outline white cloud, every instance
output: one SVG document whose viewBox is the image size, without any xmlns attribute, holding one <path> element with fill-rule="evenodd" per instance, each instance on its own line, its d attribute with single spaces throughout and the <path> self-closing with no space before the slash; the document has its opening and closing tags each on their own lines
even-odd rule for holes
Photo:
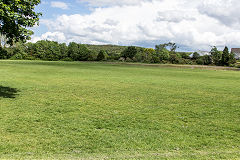
<svg viewBox="0 0 240 160">
<path fill-rule="evenodd" d="M 180 45 L 189 46 L 195 49 L 209 49 L 209 46 L 215 45 L 219 46 L 226 45 L 234 46 L 240 45 L 240 38 L 239 40 L 240 31 L 235 25 L 240 23 L 240 9 L 237 8 L 240 4 L 237 0 L 229 0 L 229 6 L 225 6 L 221 4 L 227 1 L 219 0 L 151 0 L 114 1 L 110 0 L 85 0 L 92 5 L 97 5 L 101 4 L 109 7 L 103 8 L 97 8 L 92 11 L 92 13 L 85 15 L 78 14 L 70 15 L 61 15 L 55 20 L 43 20 L 42 23 L 48 26 L 49 32 L 37 38 L 43 39 L 44 38 L 64 41 L 67 42 L 73 41 L 92 44 L 109 44 L 132 45 L 142 42 L 146 44 L 150 42 L 158 42 L 162 41 L 166 42 L 170 41 L 175 42 Z M 230 21 L 232 25 L 228 25 L 224 22 Z M 220 11 L 224 9 L 223 13 Z M 231 9 L 233 7 L 233 12 Z"/>
<path fill-rule="evenodd" d="M 142 3 L 143 2 L 150 2 L 153 0 L 77 0 L 78 2 L 83 3 L 84 3 L 84 2 L 89 4 L 89 6 L 98 7 L 116 6 L 129 5 L 137 5 Z"/>
<path fill-rule="evenodd" d="M 32 37 L 31 42 L 35 43 L 36 42 L 40 40 L 49 40 L 53 41 L 64 42 L 66 39 L 64 33 L 58 32 L 47 32 L 45 33 L 39 37 Z"/>
<path fill-rule="evenodd" d="M 240 2 L 237 0 L 204 0 L 202 4 L 199 7 L 200 12 L 209 16 L 217 19 L 221 22 L 226 25 L 230 25 L 234 26 L 234 25 L 238 27 L 240 23 Z"/>
<path fill-rule="evenodd" d="M 51 3 L 51 7 L 63 9 L 69 9 L 68 4 L 63 2 L 57 1 L 52 1 Z"/>
</svg>

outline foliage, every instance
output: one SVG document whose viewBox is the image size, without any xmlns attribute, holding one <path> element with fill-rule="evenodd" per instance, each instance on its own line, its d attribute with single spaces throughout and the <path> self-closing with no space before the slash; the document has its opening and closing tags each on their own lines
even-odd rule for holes
<svg viewBox="0 0 240 160">
<path fill-rule="evenodd" d="M 22 41 L 29 40 L 31 35 L 34 33 L 30 30 L 26 28 L 31 27 L 33 27 L 39 21 L 39 17 L 42 13 L 36 13 L 34 10 L 36 6 L 40 3 L 40 0 L 1 0 L 0 3 L 0 33 L 5 36 L 6 36 L 7 40 L 7 43 L 12 44 L 13 44 L 13 41 Z"/>
<path fill-rule="evenodd" d="M 140 52 L 143 54 L 141 58 L 143 59 L 143 62 L 150 63 L 151 62 L 153 58 L 156 53 L 156 51 L 154 49 L 150 48 L 146 48 L 142 51 L 144 52 Z"/>
<path fill-rule="evenodd" d="M 229 66 L 229 60 L 230 56 L 229 51 L 227 46 L 224 47 L 226 48 L 224 48 L 221 60 L 221 65 L 225 66 Z"/>
<path fill-rule="evenodd" d="M 128 58 L 133 59 L 133 58 L 137 53 L 137 48 L 133 46 L 131 46 L 127 47 L 122 53 L 121 56 L 125 58 L 126 60 Z"/>
<path fill-rule="evenodd" d="M 78 44 L 74 42 L 70 42 L 68 48 L 68 55 L 71 59 L 76 60 L 78 57 Z"/>
<path fill-rule="evenodd" d="M 214 46 L 211 50 L 210 52 L 212 60 L 212 63 L 215 65 L 221 65 L 221 61 L 222 55 L 220 51 L 219 52 L 216 46 Z"/>
<path fill-rule="evenodd" d="M 160 59 L 160 61 L 168 61 L 170 57 L 170 52 L 165 48 L 164 48 L 160 50 L 156 50 L 156 52 L 158 55 Z"/>
<path fill-rule="evenodd" d="M 67 47 L 66 43 L 61 43 L 60 45 L 59 43 L 60 54 L 60 56 L 59 54 L 60 59 L 63 59 L 68 57 L 68 45 Z"/>
<path fill-rule="evenodd" d="M 98 53 L 102 50 L 108 53 L 109 54 L 116 54 L 120 55 L 127 47 L 125 46 L 109 45 L 91 45 L 87 44 L 86 47 L 91 51 L 96 51 L 94 52 Z"/>
<path fill-rule="evenodd" d="M 183 63 L 181 55 L 178 53 L 174 54 L 170 54 L 170 56 L 169 61 L 173 64 L 182 64 Z"/>
<path fill-rule="evenodd" d="M 152 52 L 152 56 L 151 63 L 160 63 L 161 61 L 159 56 L 157 52 Z"/>
<path fill-rule="evenodd" d="M 190 52 L 176 52 L 181 55 L 180 56 L 184 59 L 191 59 L 190 56 L 192 53 Z"/>
<path fill-rule="evenodd" d="M 196 52 L 194 52 L 192 56 L 193 61 L 194 60 L 198 60 L 196 59 L 200 58 L 200 54 Z"/>
<path fill-rule="evenodd" d="M 157 51 L 161 51 L 161 50 L 169 48 L 170 53 L 175 53 L 176 49 L 178 48 L 176 44 L 177 43 L 168 42 L 170 43 L 166 43 L 158 45 L 155 46 L 155 50 Z"/>
<path fill-rule="evenodd" d="M 170 43 L 172 50 L 169 46 L 169 43 L 157 45 L 156 44 L 155 49 L 151 48 L 146 48 L 130 46 L 128 47 L 120 46 L 104 45 L 100 46 L 94 45 L 87 45 L 71 42 L 68 44 L 45 40 L 42 40 L 35 43 L 27 43 L 19 42 L 14 44 L 13 46 L 1 48 L 0 55 L 0 59 L 17 59 L 36 60 L 59 61 L 57 60 L 68 61 L 99 61 L 103 60 L 110 61 L 123 61 L 132 62 L 155 63 L 161 63 L 184 64 L 191 64 L 208 65 L 212 64 L 217 65 L 234 66 L 236 60 L 233 53 L 229 53 L 226 49 L 222 52 L 218 51 L 216 47 L 211 50 L 211 55 L 205 55 L 201 56 L 196 52 L 193 53 L 189 52 L 175 52 L 176 45 Z M 119 49 L 123 49 L 122 54 L 114 52 Z M 103 48 L 107 50 L 97 50 Z"/>
<path fill-rule="evenodd" d="M 234 53 L 229 53 L 228 47 L 226 45 L 225 48 L 224 48 L 221 61 L 223 66 L 231 66 L 235 64 L 236 62 L 235 56 Z"/>
<path fill-rule="evenodd" d="M 97 57 L 97 61 L 100 61 L 105 60 L 105 56 L 106 52 L 102 50 L 101 50 L 98 55 Z"/>
<path fill-rule="evenodd" d="M 203 65 L 208 65 L 212 64 L 212 60 L 210 55 L 206 55 L 199 57 L 196 62 L 198 63 L 196 64 Z"/>
<path fill-rule="evenodd" d="M 79 58 L 74 60 L 79 61 L 87 61 L 89 57 L 90 53 L 90 49 L 89 51 L 88 48 L 83 44 L 78 44 L 78 50 Z"/>
<path fill-rule="evenodd" d="M 235 64 L 236 62 L 235 54 L 232 52 L 229 54 L 229 59 L 228 64 L 231 65 Z"/>
<path fill-rule="evenodd" d="M 0 47 L 0 59 L 8 59 L 7 54 L 7 53 L 6 49 Z"/>
</svg>

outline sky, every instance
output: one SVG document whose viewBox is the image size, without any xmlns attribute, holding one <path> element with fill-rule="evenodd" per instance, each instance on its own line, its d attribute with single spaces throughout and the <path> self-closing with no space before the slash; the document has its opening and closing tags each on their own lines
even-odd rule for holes
<svg viewBox="0 0 240 160">
<path fill-rule="evenodd" d="M 43 16 L 40 19 L 40 25 L 32 28 L 35 33 L 32 37 L 32 43 L 41 40 L 51 40 L 63 43 L 75 42 L 85 44 L 98 44 L 131 45 L 153 48 L 157 44 L 173 42 L 179 46 L 179 50 L 185 51 L 210 50 L 213 45 L 219 48 L 226 46 L 230 48 L 235 47 L 240 47 L 240 0 L 42 0 L 41 4 L 37 6 L 35 11 L 42 12 Z"/>
</svg>

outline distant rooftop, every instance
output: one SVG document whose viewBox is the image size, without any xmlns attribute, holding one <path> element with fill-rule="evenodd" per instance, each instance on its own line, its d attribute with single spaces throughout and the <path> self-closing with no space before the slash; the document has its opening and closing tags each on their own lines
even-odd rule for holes
<svg viewBox="0 0 240 160">
<path fill-rule="evenodd" d="M 206 55 L 210 55 L 210 52 L 208 51 L 204 51 L 198 50 L 197 53 L 199 53 L 201 56 Z"/>
<path fill-rule="evenodd" d="M 232 48 L 231 51 L 232 52 L 236 54 L 240 54 L 240 48 Z"/>
</svg>

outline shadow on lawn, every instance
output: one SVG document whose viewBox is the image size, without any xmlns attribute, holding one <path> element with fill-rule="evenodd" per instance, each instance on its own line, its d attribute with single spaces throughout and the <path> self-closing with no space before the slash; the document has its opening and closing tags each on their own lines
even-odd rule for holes
<svg viewBox="0 0 240 160">
<path fill-rule="evenodd" d="M 16 94 L 20 91 L 15 88 L 5 87 L 0 85 L 0 99 L 1 97 L 6 98 L 17 98 L 15 97 L 19 94 Z"/>
</svg>

